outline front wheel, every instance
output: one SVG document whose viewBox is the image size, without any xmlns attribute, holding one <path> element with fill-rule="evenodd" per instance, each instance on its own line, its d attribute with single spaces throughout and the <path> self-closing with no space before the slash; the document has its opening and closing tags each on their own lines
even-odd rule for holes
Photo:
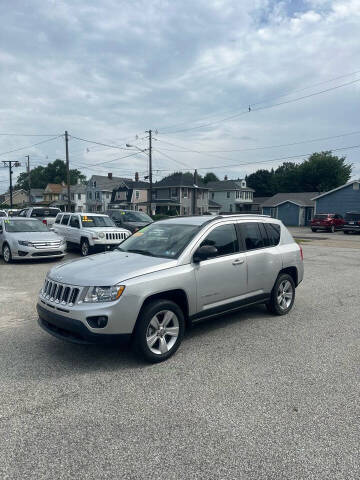
<svg viewBox="0 0 360 480">
<path fill-rule="evenodd" d="M 90 247 L 89 243 L 87 239 L 85 239 L 81 241 L 81 252 L 82 256 L 88 256 L 90 252 Z"/>
<path fill-rule="evenodd" d="M 295 297 L 295 284 L 293 279 L 290 275 L 286 274 L 280 274 L 276 281 L 271 294 L 271 299 L 266 305 L 270 312 L 276 315 L 284 315 L 288 313 L 292 308 L 294 303 Z"/>
<path fill-rule="evenodd" d="M 180 307 L 174 302 L 167 300 L 155 300 L 148 305 L 140 314 L 134 333 L 134 345 L 138 353 L 147 361 L 151 363 L 158 363 L 167 359 L 175 353 L 179 347 L 184 336 L 185 324 L 184 315 Z"/>
<path fill-rule="evenodd" d="M 12 255 L 11 250 L 8 244 L 5 244 L 3 247 L 2 252 L 5 263 L 11 263 L 12 261 Z"/>
</svg>

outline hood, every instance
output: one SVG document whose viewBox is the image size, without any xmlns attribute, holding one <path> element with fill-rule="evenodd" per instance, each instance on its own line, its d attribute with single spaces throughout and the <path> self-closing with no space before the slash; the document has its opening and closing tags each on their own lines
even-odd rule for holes
<svg viewBox="0 0 360 480">
<path fill-rule="evenodd" d="M 11 235 L 11 237 L 17 240 L 21 240 L 35 242 L 42 242 L 58 241 L 62 239 L 62 237 L 53 232 L 49 231 L 50 232 L 17 232 L 11 233 L 7 232 Z"/>
<path fill-rule="evenodd" d="M 147 256 L 139 254 L 116 251 L 112 251 L 89 256 L 84 258 L 59 265 L 50 270 L 49 277 L 54 280 L 63 283 L 80 286 L 103 286 L 114 285 L 137 276 L 173 267 L 177 265 L 177 260 Z"/>
</svg>

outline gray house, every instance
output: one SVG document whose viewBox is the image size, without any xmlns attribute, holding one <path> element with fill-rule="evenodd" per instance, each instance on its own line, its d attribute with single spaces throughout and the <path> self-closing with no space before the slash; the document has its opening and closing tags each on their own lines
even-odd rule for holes
<svg viewBox="0 0 360 480">
<path fill-rule="evenodd" d="M 360 212 L 360 180 L 355 180 L 325 193 L 319 194 L 312 199 L 315 201 L 315 213 L 337 213 L 344 216 L 346 212 Z"/>
<path fill-rule="evenodd" d="M 31 188 L 30 192 L 31 196 L 31 203 L 35 204 L 36 203 L 43 202 L 44 200 L 44 189 L 38 188 Z"/>
<path fill-rule="evenodd" d="M 198 180 L 196 185 L 194 185 L 194 178 L 192 174 L 188 173 L 175 173 L 153 184 L 152 199 L 152 207 L 156 214 L 181 215 L 190 215 L 194 214 L 199 215 L 209 212 L 209 202 L 208 187 Z"/>
<path fill-rule="evenodd" d="M 117 188 L 121 184 L 123 180 L 130 180 L 125 178 L 117 177 L 113 177 L 112 173 L 108 173 L 108 176 L 93 175 L 90 179 L 87 185 L 86 192 L 86 210 L 90 212 L 102 212 L 106 211 L 111 200 L 113 190 Z"/>
<path fill-rule="evenodd" d="M 308 225 L 313 217 L 315 204 L 313 198 L 319 193 L 313 192 L 300 192 L 296 193 L 279 193 L 268 199 L 262 204 L 262 213 L 278 219 L 288 226 L 303 226 Z"/>
<path fill-rule="evenodd" d="M 254 190 L 247 186 L 245 179 L 231 180 L 224 179 L 226 180 L 206 183 L 210 190 L 210 199 L 221 205 L 220 213 L 247 213 L 252 211 L 253 198 Z"/>
</svg>

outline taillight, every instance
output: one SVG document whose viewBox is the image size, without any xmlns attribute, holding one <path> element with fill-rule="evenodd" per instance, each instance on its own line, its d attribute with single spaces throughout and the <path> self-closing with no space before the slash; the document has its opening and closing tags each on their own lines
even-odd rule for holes
<svg viewBox="0 0 360 480">
<path fill-rule="evenodd" d="M 47 225 L 47 220 L 45 219 L 43 219 L 42 223 L 46 225 Z"/>
<path fill-rule="evenodd" d="M 299 245 L 300 251 L 300 255 L 302 262 L 304 260 L 303 251 L 302 247 L 300 246 L 302 245 Z"/>
</svg>

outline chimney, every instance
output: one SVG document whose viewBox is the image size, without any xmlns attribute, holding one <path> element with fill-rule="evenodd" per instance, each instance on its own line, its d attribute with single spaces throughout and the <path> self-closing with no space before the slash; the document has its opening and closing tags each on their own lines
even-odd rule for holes
<svg viewBox="0 0 360 480">
<path fill-rule="evenodd" d="M 228 180 L 228 176 L 226 174 L 224 177 L 225 182 L 226 181 Z"/>
<path fill-rule="evenodd" d="M 108 179 L 112 179 L 112 174 L 110 171 L 108 174 Z"/>
<path fill-rule="evenodd" d="M 139 180 L 139 173 L 137 172 L 135 172 L 135 181 L 138 182 Z"/>
</svg>

